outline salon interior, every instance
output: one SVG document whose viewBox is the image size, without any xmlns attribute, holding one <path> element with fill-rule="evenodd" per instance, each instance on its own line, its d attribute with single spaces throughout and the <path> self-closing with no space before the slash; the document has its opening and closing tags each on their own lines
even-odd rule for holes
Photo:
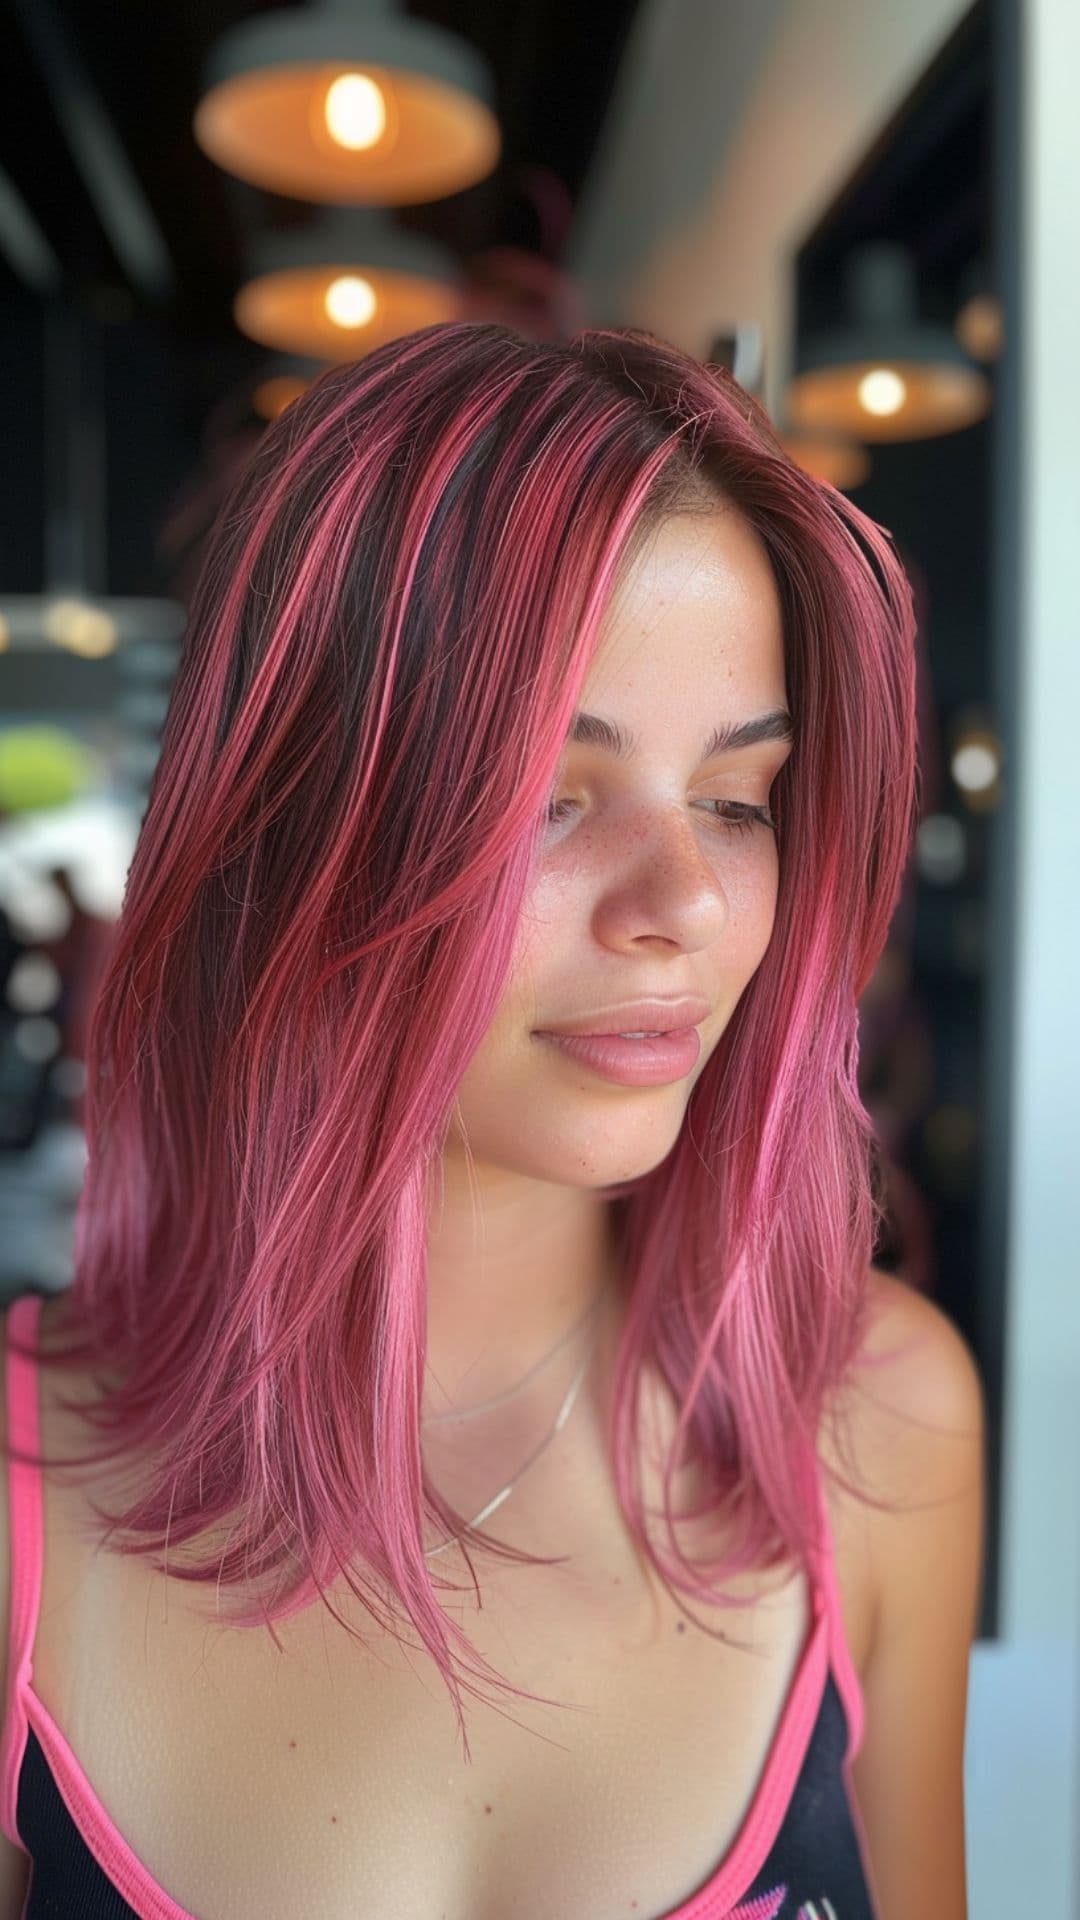
<svg viewBox="0 0 1080 1920">
<path fill-rule="evenodd" d="M 885 1214 L 876 1259 L 941 1305 L 977 1357 L 988 1413 L 986 1566 L 969 1686 L 964 1781 L 969 1912 L 975 1920 L 1077 1920 L 1080 1909 L 1080 1024 L 1079 637 L 1075 568 L 1080 529 L 1079 7 L 1052 0 L 392 0 L 182 0 L 12 0 L 0 31 L 0 298 L 5 442 L 0 474 L 0 1300 L 69 1286 L 83 1170 L 87 1036 L 154 770 L 186 619 L 210 527 L 262 434 L 323 370 L 437 319 L 495 320 L 547 341 L 592 325 L 645 327 L 727 370 L 766 408 L 790 458 L 888 528 L 915 588 L 922 817 L 888 943 L 860 1005 L 860 1092 L 883 1146 Z"/>
</svg>

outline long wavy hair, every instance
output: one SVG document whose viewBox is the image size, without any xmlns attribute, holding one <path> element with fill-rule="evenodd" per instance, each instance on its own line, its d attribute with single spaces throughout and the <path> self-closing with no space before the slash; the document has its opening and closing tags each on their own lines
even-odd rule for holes
<svg viewBox="0 0 1080 1920">
<path fill-rule="evenodd" d="M 917 822 L 914 620 L 910 587 L 884 530 L 785 456 L 765 410 L 728 375 L 642 329 L 587 329 L 565 343 L 537 343 L 498 323 L 430 325 L 327 371 L 266 430 L 215 523 L 192 602 L 154 779 L 87 1042 L 87 1170 L 76 1217 L 73 1277 L 47 1364 L 87 1368 L 99 1391 L 77 1409 L 105 1443 L 51 1466 L 126 1459 L 150 1466 L 138 1497 L 116 1514 L 92 1501 L 94 1540 L 234 1600 L 233 1626 L 273 1626 L 317 1595 L 351 1634 L 326 1587 L 340 1575 L 380 1627 L 404 1643 L 409 1622 L 448 1685 L 468 1761 L 463 1695 L 477 1678 L 524 1700 L 438 1604 L 448 1580 L 423 1557 L 425 1522 L 475 1548 L 545 1565 L 475 1529 L 426 1482 L 418 1436 L 425 1356 L 427 1203 L 462 1075 L 504 995 L 565 736 L 615 588 L 643 538 L 668 514 L 735 505 L 765 543 L 779 595 L 796 744 L 772 791 L 780 848 L 772 940 L 692 1092 L 675 1146 L 652 1172 L 608 1189 L 626 1293 L 607 1437 L 624 1521 L 670 1592 L 726 1606 L 725 1576 L 821 1551 L 814 1498 L 819 1433 L 866 1338 L 873 1250 L 883 1215 L 872 1124 L 857 1091 L 858 1001 L 885 943 Z M 646 1527 L 638 1464 L 639 1383 L 646 1360 L 660 1370 L 680 1409 L 663 1483 L 668 1551 Z M 672 1474 L 688 1461 L 705 1473 L 704 1511 L 740 1519 L 721 1559 L 686 1559 L 673 1526 Z M 175 1548 L 216 1535 L 219 1551 L 175 1559 Z"/>
</svg>

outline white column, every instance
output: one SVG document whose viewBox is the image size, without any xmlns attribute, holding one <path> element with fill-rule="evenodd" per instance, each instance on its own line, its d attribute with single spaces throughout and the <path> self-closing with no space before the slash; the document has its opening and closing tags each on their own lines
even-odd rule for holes
<svg viewBox="0 0 1080 1920">
<path fill-rule="evenodd" d="M 1075 1920 L 1080 1911 L 1080 735 L 1080 7 L 1072 0 L 1020 0 L 1019 256 L 1016 294 L 1018 465 L 1012 495 L 1015 512 L 998 528 L 998 538 L 1016 542 L 1014 767 L 1006 768 L 1016 826 L 1008 1221 L 999 1639 L 974 1649 L 967 1750 L 970 1920 L 1009 1920 L 1021 1912 L 1049 1920 Z"/>
</svg>

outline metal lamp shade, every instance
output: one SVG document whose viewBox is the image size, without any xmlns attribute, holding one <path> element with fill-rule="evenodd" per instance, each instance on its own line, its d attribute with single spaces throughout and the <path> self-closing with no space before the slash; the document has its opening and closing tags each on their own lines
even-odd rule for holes
<svg viewBox="0 0 1080 1920">
<path fill-rule="evenodd" d="M 205 153 L 227 172 L 270 191 L 315 202 L 384 205 L 418 203 L 442 198 L 489 176 L 501 155 L 501 132 L 492 106 L 494 90 L 488 64 L 463 41 L 432 24 L 397 16 L 387 0 L 324 0 L 322 5 L 251 18 L 225 34 L 213 49 L 205 71 L 205 91 L 194 116 L 194 136 Z M 327 93 L 334 80 L 360 73 L 376 83 L 386 113 L 385 126 L 372 143 L 354 150 L 333 137 L 327 123 Z"/>
<path fill-rule="evenodd" d="M 949 328 L 921 321 L 915 312 L 914 269 L 905 248 L 882 242 L 860 248 L 847 262 L 846 286 L 850 320 L 840 328 L 809 338 L 798 354 L 797 371 L 785 394 L 786 411 L 793 426 L 849 434 L 866 441 L 900 441 L 940 435 L 972 424 L 988 411 L 992 397 L 988 379 L 967 357 Z M 868 377 L 894 376 L 890 384 L 901 397 L 889 411 L 876 411 L 868 402 Z"/>
<path fill-rule="evenodd" d="M 252 250 L 252 276 L 236 295 L 233 311 L 237 328 L 261 345 L 326 362 L 344 362 L 361 356 L 383 341 L 427 325 L 462 317 L 461 275 L 455 257 L 431 239 L 397 229 L 380 215 L 364 209 L 345 216 L 329 214 L 302 231 L 263 237 Z M 332 312 L 332 289 L 346 281 L 365 294 L 365 316 L 351 324 Z"/>
</svg>

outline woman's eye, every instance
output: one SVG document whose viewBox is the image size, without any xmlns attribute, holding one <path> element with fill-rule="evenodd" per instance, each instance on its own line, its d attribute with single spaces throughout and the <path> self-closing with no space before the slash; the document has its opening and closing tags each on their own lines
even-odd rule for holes
<svg viewBox="0 0 1080 1920">
<path fill-rule="evenodd" d="M 549 823 L 553 824 L 565 817 L 572 807 L 573 803 L 569 801 L 564 800 L 551 803 L 548 808 L 547 817 Z"/>
<path fill-rule="evenodd" d="M 759 824 L 775 831 L 777 823 L 769 808 L 746 803 L 719 799 L 706 799 L 704 805 L 726 810 L 711 816 L 723 827 L 734 832 L 750 832 Z M 553 801 L 548 808 L 547 817 L 549 824 L 557 824 L 573 810 L 574 802 L 569 800 Z"/>
<path fill-rule="evenodd" d="M 706 800 L 705 805 L 734 811 L 729 813 L 716 815 L 722 824 L 736 831 L 752 831 L 758 824 L 775 830 L 777 823 L 769 808 L 745 803 L 723 800 Z"/>
</svg>

